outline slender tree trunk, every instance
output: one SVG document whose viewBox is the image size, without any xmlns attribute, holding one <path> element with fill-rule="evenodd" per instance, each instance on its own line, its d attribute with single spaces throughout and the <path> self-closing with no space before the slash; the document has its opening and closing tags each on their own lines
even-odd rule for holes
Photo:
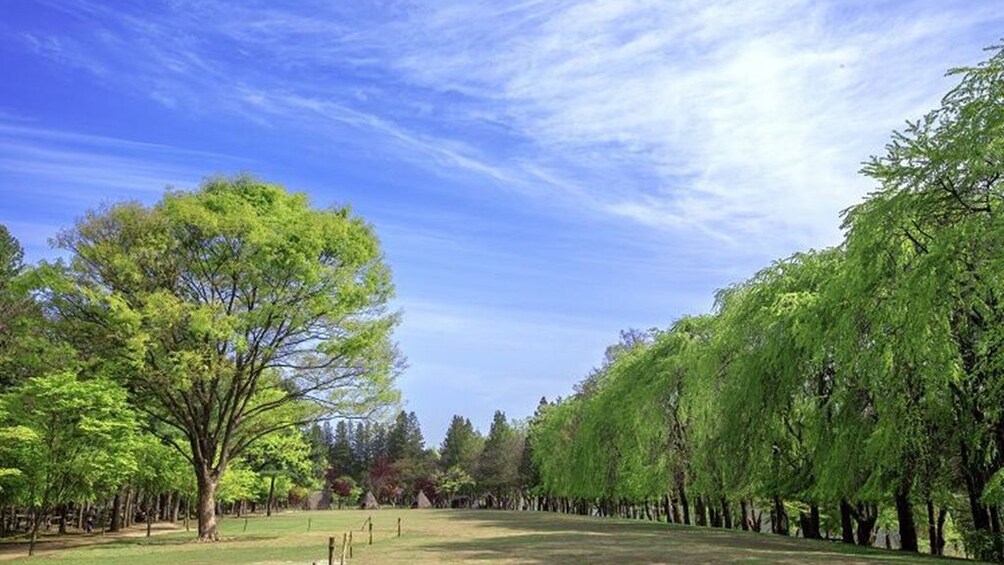
<svg viewBox="0 0 1004 565">
<path fill-rule="evenodd" d="M 852 514 L 852 508 L 846 500 L 841 500 L 840 505 L 842 536 L 842 542 L 849 544 L 855 544 L 854 528 Z"/>
<path fill-rule="evenodd" d="M 69 510 L 69 507 L 67 503 L 65 503 L 59 506 L 59 518 L 58 535 L 65 535 L 67 532 L 67 522 Z"/>
<path fill-rule="evenodd" d="M 698 496 L 696 500 L 695 506 L 695 510 L 697 514 L 696 519 L 696 525 L 703 526 L 707 526 L 708 524 L 704 501 L 703 496 Z"/>
<path fill-rule="evenodd" d="M 126 492 L 126 497 L 124 505 L 124 527 L 129 528 L 133 523 L 135 514 L 134 510 L 134 506 L 136 495 L 133 488 L 130 486 Z"/>
<path fill-rule="evenodd" d="M 788 516 L 787 516 L 783 501 L 780 496 L 774 496 L 774 509 L 773 516 L 776 523 L 775 527 L 773 528 L 774 532 L 779 535 L 788 536 L 790 532 Z"/>
<path fill-rule="evenodd" d="M 270 479 L 270 484 L 266 508 L 266 516 L 270 517 L 272 513 L 272 509 L 273 503 L 276 477 L 273 473 Z"/>
<path fill-rule="evenodd" d="M 686 491 L 682 482 L 678 482 L 678 492 L 683 514 L 682 523 L 687 525 L 691 525 L 689 503 L 686 495 Z"/>
<path fill-rule="evenodd" d="M 895 502 L 899 526 L 900 542 L 901 551 L 918 552 L 918 539 L 915 522 L 913 514 L 913 507 L 907 492 L 898 492 L 895 496 Z"/>
<path fill-rule="evenodd" d="M 32 525 L 28 555 L 33 556 L 34 554 L 38 533 L 43 517 L 42 507 L 36 507 Z"/>
<path fill-rule="evenodd" d="M 988 510 L 982 503 L 982 495 L 986 482 L 983 478 L 981 471 L 976 468 L 976 464 L 972 462 L 967 446 L 963 442 L 960 451 L 962 467 L 962 473 L 967 490 L 973 521 L 974 530 L 990 530 L 990 522 Z"/>
<path fill-rule="evenodd" d="M 171 522 L 176 523 L 179 518 L 180 509 L 181 505 L 181 493 L 176 491 L 173 498 L 173 505 L 171 511 Z"/>
<path fill-rule="evenodd" d="M 939 555 L 938 548 L 937 526 L 933 501 L 931 499 L 927 499 L 926 504 L 928 523 L 928 532 L 930 548 L 931 555 Z"/>
<path fill-rule="evenodd" d="M 146 522 L 146 537 L 150 538 L 152 531 L 152 525 L 154 514 L 156 510 L 152 499 L 156 499 L 156 495 L 147 495 L 147 506 L 145 514 Z"/>
<path fill-rule="evenodd" d="M 749 531 L 750 529 L 749 521 L 747 517 L 748 515 L 748 502 L 744 499 L 740 499 L 741 521 L 741 529 L 744 531 Z"/>
<path fill-rule="evenodd" d="M 938 514 L 937 525 L 937 555 L 944 555 L 944 549 L 946 542 L 944 532 L 944 527 L 947 516 L 947 509 L 943 507 L 940 510 Z"/>
<path fill-rule="evenodd" d="M 723 523 L 723 527 L 727 529 L 732 529 L 733 525 L 730 506 L 728 501 L 725 497 L 721 497 L 721 502 Z"/>
</svg>

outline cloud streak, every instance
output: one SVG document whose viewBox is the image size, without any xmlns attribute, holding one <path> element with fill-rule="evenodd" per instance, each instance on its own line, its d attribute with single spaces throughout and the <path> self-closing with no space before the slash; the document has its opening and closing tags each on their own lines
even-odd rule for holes
<svg viewBox="0 0 1004 565">
<path fill-rule="evenodd" d="M 274 123 L 296 122 L 329 138 L 344 139 L 361 131 L 387 142 L 399 154 L 448 174 L 468 175 L 587 216 L 629 221 L 676 236 L 693 231 L 722 245 L 757 246 L 760 253 L 778 253 L 836 241 L 839 210 L 855 202 L 869 187 L 856 173 L 858 163 L 879 147 L 889 131 L 932 105 L 948 85 L 940 76 L 948 66 L 974 61 L 988 27 L 1001 24 L 1004 14 L 993 6 L 943 2 L 863 3 L 757 0 L 596 2 L 462 2 L 363 4 L 355 8 L 322 4 L 303 11 L 251 3 L 234 8 L 207 2 L 178 2 L 175 9 L 149 17 L 81 1 L 65 9 L 98 25 L 94 46 L 78 48 L 72 65 L 102 75 L 110 57 L 123 78 L 162 104 L 204 111 L 223 110 Z M 29 33 L 34 49 L 58 61 L 66 51 L 57 38 Z M 112 48 L 129 44 L 129 59 Z M 207 49 L 222 42 L 229 50 Z"/>
</svg>

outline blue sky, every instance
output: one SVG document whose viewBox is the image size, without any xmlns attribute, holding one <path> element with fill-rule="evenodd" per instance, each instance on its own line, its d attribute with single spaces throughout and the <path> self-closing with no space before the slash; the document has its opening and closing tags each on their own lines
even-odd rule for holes
<svg viewBox="0 0 1004 565">
<path fill-rule="evenodd" d="M 872 187 L 856 173 L 862 159 L 881 150 L 891 130 L 931 109 L 952 85 L 944 70 L 984 59 L 983 48 L 999 42 L 1004 6 L 995 1 L 810 1 L 788 0 L 645 1 L 308 1 L 284 2 L 5 0 L 0 9 L 0 217 L 35 260 L 54 256 L 46 240 L 92 207 L 129 198 L 154 203 L 167 185 L 194 188 L 207 174 L 246 171 L 310 194 L 316 206 L 347 202 L 376 226 L 394 273 L 404 322 L 396 335 L 411 365 L 400 382 L 407 409 L 417 411 L 429 442 L 438 444 L 452 414 L 461 412 L 485 431 L 496 408 L 515 418 L 531 415 L 540 396 L 566 395 L 623 328 L 665 326 L 679 316 L 708 310 L 714 291 L 791 252 L 839 242 L 839 211 L 859 200 Z"/>
</svg>

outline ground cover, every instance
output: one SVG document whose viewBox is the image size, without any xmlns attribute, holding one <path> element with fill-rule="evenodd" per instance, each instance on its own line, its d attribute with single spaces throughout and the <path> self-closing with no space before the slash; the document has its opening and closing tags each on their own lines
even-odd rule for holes
<svg viewBox="0 0 1004 565">
<path fill-rule="evenodd" d="M 135 530 L 122 535 L 95 535 L 43 540 L 36 558 L 24 558 L 25 544 L 13 542 L 0 543 L 0 559 L 5 563 L 72 563 L 80 565 L 111 565 L 254 564 L 263 565 L 327 563 L 328 538 L 334 536 L 340 546 L 343 534 L 353 532 L 353 565 L 467 563 L 503 564 L 676 563 L 930 563 L 961 563 L 957 561 L 849 546 L 842 544 L 742 532 L 635 521 L 551 514 L 492 511 L 383 509 L 376 511 L 291 512 L 269 518 L 256 517 L 225 519 L 221 523 L 222 543 L 197 543 L 192 533 L 163 526 L 148 539 Z M 366 520 L 372 515 L 374 544 L 367 545 L 369 530 Z M 397 518 L 402 520 L 402 537 L 397 538 Z"/>
</svg>

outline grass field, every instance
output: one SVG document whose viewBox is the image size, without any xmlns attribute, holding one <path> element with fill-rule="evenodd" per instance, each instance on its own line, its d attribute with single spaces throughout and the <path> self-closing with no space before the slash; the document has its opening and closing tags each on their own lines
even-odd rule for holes
<svg viewBox="0 0 1004 565">
<path fill-rule="evenodd" d="M 98 535 L 43 542 L 36 557 L 25 559 L 23 544 L 0 543 L 0 559 L 4 565 L 18 563 L 72 563 L 81 565 L 290 564 L 326 563 L 328 537 L 334 535 L 340 545 L 343 533 L 353 530 L 353 564 L 430 564 L 447 563 L 524 564 L 737 563 L 957 563 L 961 561 L 904 555 L 891 551 L 864 549 L 838 544 L 756 534 L 644 522 L 537 513 L 455 510 L 383 510 L 373 511 L 356 510 L 292 513 L 270 517 L 250 517 L 244 532 L 244 519 L 224 519 L 221 528 L 225 541 L 214 544 L 194 543 L 192 534 L 182 531 L 160 531 L 150 538 L 141 537 L 138 530 L 116 538 Z M 374 518 L 374 544 L 366 545 L 367 531 L 361 528 L 368 515 Z M 397 517 L 402 518 L 403 536 L 396 538 Z"/>
</svg>

